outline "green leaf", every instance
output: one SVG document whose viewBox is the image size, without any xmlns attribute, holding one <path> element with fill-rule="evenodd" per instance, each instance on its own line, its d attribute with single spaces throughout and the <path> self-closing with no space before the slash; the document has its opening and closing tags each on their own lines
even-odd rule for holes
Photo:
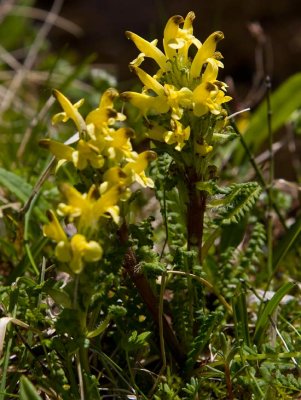
<svg viewBox="0 0 301 400">
<path fill-rule="evenodd" d="M 55 302 L 56 304 L 65 308 L 71 308 L 72 306 L 72 302 L 68 293 L 62 289 L 53 288 L 49 288 L 45 287 L 44 290 Z"/>
<path fill-rule="evenodd" d="M 248 314 L 247 307 L 246 296 L 244 292 L 240 292 L 239 294 L 233 297 L 232 305 L 233 311 L 235 329 L 237 340 L 243 339 L 244 343 L 248 346 L 250 346 L 250 340 L 248 320 Z"/>
<path fill-rule="evenodd" d="M 95 330 L 88 332 L 87 337 L 89 339 L 97 336 L 104 332 L 108 326 L 111 320 L 111 315 L 108 315 L 104 320 Z"/>
<path fill-rule="evenodd" d="M 288 282 L 278 289 L 278 290 L 274 295 L 267 303 L 264 308 L 262 312 L 259 316 L 256 324 L 254 336 L 254 343 L 259 343 L 260 342 L 269 322 L 269 317 L 271 317 L 274 312 L 284 296 L 294 287 L 295 283 L 292 282 Z"/>
<path fill-rule="evenodd" d="M 13 173 L 2 168 L 0 168 L 0 183 L 4 186 L 11 192 L 20 200 L 23 202 L 25 202 L 31 193 L 32 189 L 32 186 L 27 183 L 23 178 Z"/>
<path fill-rule="evenodd" d="M 20 400 L 42 400 L 32 383 L 24 376 L 21 376 L 20 383 Z"/>
<path fill-rule="evenodd" d="M 32 193 L 33 187 L 21 177 L 12 172 L 6 170 L 0 167 L 0 185 L 5 187 L 13 194 L 23 203 L 25 203 Z M 50 206 L 46 200 L 40 197 L 38 201 L 39 207 L 35 207 L 34 211 L 37 217 L 43 221 L 46 221 L 45 212 Z"/>
<path fill-rule="evenodd" d="M 271 98 L 272 120 L 272 132 L 274 133 L 286 123 L 293 112 L 297 109 L 301 107 L 301 96 L 295 95 L 296 93 L 301 92 L 301 73 L 297 73 L 289 78 L 276 90 L 272 93 Z M 265 98 L 261 104 L 251 117 L 250 124 L 243 136 L 246 143 L 252 152 L 256 152 L 263 143 L 268 138 L 267 111 L 267 106 Z M 244 155 L 244 151 L 242 147 L 239 147 L 235 154 L 235 163 L 240 164 Z"/>
</svg>

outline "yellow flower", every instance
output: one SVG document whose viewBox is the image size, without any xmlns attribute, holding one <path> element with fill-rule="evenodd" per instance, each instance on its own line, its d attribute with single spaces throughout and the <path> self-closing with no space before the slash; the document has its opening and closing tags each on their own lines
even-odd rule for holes
<svg viewBox="0 0 301 400">
<path fill-rule="evenodd" d="M 97 146 L 93 145 L 93 143 L 84 141 L 85 140 L 79 140 L 76 151 L 73 152 L 72 157 L 73 164 L 80 170 L 84 169 L 89 165 L 96 169 L 102 168 L 104 164 L 104 159 L 99 150 Z"/>
<path fill-rule="evenodd" d="M 196 153 L 203 157 L 204 157 L 208 154 L 213 151 L 213 146 L 209 145 L 204 141 L 204 142 L 205 143 L 201 144 L 196 143 L 195 145 L 195 149 Z"/>
<path fill-rule="evenodd" d="M 117 164 L 124 161 L 133 161 L 132 150 L 130 139 L 134 137 L 134 132 L 132 129 L 123 127 L 117 129 L 113 128 L 115 123 L 124 121 L 125 117 L 124 114 L 117 112 L 113 107 L 113 102 L 119 95 L 115 89 L 107 89 L 100 99 L 99 106 L 88 114 L 85 121 L 78 111 L 79 104 L 82 104 L 82 100 L 74 105 L 59 91 L 54 91 L 56 97 L 64 109 L 64 112 L 57 114 L 53 117 L 53 122 L 66 121 L 70 118 L 73 119 L 79 129 L 86 134 L 78 136 L 81 137 L 75 147 L 48 139 L 43 139 L 38 143 L 43 147 L 49 149 L 58 160 L 58 168 L 67 161 L 72 162 L 77 169 L 82 170 L 89 165 L 96 169 L 100 169 L 104 166 L 105 158 L 110 160 L 110 164 Z"/>
<path fill-rule="evenodd" d="M 79 232 L 92 232 L 97 228 L 99 219 L 107 213 L 109 213 L 115 222 L 119 223 L 119 209 L 117 204 L 123 191 L 122 187 L 115 185 L 99 197 L 99 192 L 94 184 L 92 185 L 88 193 L 83 194 L 79 192 L 72 186 L 66 183 L 61 185 L 60 189 L 67 201 L 67 203 L 60 203 L 58 207 L 58 211 L 60 214 L 68 217 L 70 221 L 76 220 L 76 226 Z"/>
<path fill-rule="evenodd" d="M 96 169 L 102 168 L 104 164 L 104 159 L 100 152 L 98 147 L 94 145 L 92 141 L 87 142 L 81 139 L 79 140 L 75 149 L 72 147 L 56 141 L 48 139 L 43 139 L 39 141 L 39 145 L 50 150 L 53 155 L 60 161 L 60 166 L 67 161 L 73 162 L 74 166 L 80 170 L 84 169 L 89 165 Z"/>
<path fill-rule="evenodd" d="M 192 23 L 195 17 L 194 12 L 189 12 L 185 19 L 177 15 L 170 18 L 167 23 L 164 31 L 163 44 L 164 53 L 157 46 L 157 41 L 149 42 L 130 31 L 126 33 L 127 37 L 133 41 L 136 46 L 141 52 L 138 56 L 130 65 L 130 69 L 135 72 L 144 86 L 142 93 L 128 92 L 121 93 L 121 99 L 128 101 L 138 108 L 144 116 L 165 114 L 169 112 L 172 120 L 181 120 L 185 112 L 192 112 L 197 118 L 209 113 L 216 115 L 220 114 L 222 110 L 222 104 L 230 100 L 230 96 L 225 96 L 226 84 L 217 80 L 218 71 L 223 65 L 220 60 L 221 56 L 216 50 L 217 43 L 225 36 L 219 31 L 213 33 L 202 43 L 194 37 Z M 152 58 L 160 68 L 153 77 L 140 68 L 145 57 Z M 193 51 L 189 51 L 191 47 L 195 47 Z M 192 60 L 189 56 L 195 54 Z M 173 124 L 178 130 L 178 124 Z M 168 138 L 174 136 L 169 133 Z"/>
<path fill-rule="evenodd" d="M 131 128 L 122 127 L 117 130 L 112 132 L 108 135 L 105 138 L 103 153 L 105 155 L 110 159 L 114 159 L 114 163 L 118 163 L 124 160 L 128 161 L 133 159 L 132 150 L 132 145 L 130 140 L 136 136 L 134 132 Z"/>
<path fill-rule="evenodd" d="M 164 139 L 166 143 L 171 144 L 177 143 L 176 147 L 175 148 L 176 150 L 181 151 L 184 146 L 186 141 L 189 139 L 190 135 L 190 128 L 188 125 L 187 127 L 183 129 L 183 126 L 179 121 L 171 119 L 171 125 L 172 129 L 164 134 Z"/>
<path fill-rule="evenodd" d="M 72 257 L 69 265 L 73 272 L 77 274 L 81 272 L 84 266 L 84 262 L 94 262 L 99 261 L 102 257 L 103 251 L 100 245 L 95 241 L 90 241 L 88 242 L 84 236 L 80 234 L 75 234 L 70 241 L 70 245 Z"/>
<path fill-rule="evenodd" d="M 53 116 L 52 121 L 53 124 L 60 122 L 66 122 L 70 119 L 72 119 L 76 125 L 77 129 L 80 134 L 86 131 L 86 124 L 83 118 L 77 109 L 83 104 L 84 100 L 82 99 L 73 105 L 62 93 L 57 90 L 53 90 L 53 94 L 60 104 L 64 111 Z"/>
<path fill-rule="evenodd" d="M 155 152 L 149 150 L 144 152 L 143 152 L 136 156 L 135 160 L 128 163 L 122 168 L 118 167 L 113 167 L 107 170 L 103 176 L 104 182 L 101 186 L 101 193 L 106 192 L 110 188 L 119 185 L 123 187 L 128 187 L 134 182 L 138 183 L 144 187 L 154 187 L 154 184 L 151 178 L 147 177 L 145 174 L 145 170 L 148 166 L 151 161 L 155 160 L 157 156 Z M 123 194 L 123 199 L 127 199 L 130 195 L 130 191 L 126 190 Z"/>
<path fill-rule="evenodd" d="M 55 214 L 51 209 L 47 213 L 48 221 L 49 219 L 50 223 L 43 226 L 43 234 L 46 236 L 59 243 L 59 242 L 63 241 L 63 242 L 67 241 L 67 236 L 60 224 Z"/>
<path fill-rule="evenodd" d="M 88 242 L 84 236 L 77 233 L 69 240 L 66 234 L 60 224 L 54 212 L 50 210 L 47 214 L 49 220 L 49 224 L 44 225 L 43 230 L 44 235 L 58 243 L 55 249 L 55 255 L 59 261 L 68 263 L 72 271 L 77 274 L 81 272 L 84 266 L 84 262 L 95 262 L 101 259 L 103 254 L 103 251 L 99 243 L 93 240 Z"/>
</svg>

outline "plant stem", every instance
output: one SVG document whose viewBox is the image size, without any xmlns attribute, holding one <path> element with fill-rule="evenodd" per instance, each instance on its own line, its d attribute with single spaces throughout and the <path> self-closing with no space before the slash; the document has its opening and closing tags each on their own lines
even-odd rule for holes
<svg viewBox="0 0 301 400">
<path fill-rule="evenodd" d="M 268 127 L 269 147 L 269 174 L 267 192 L 268 197 L 267 214 L 267 235 L 268 255 L 267 266 L 268 276 L 271 276 L 273 272 L 273 223 L 272 219 L 273 199 L 273 192 L 274 170 L 273 143 L 273 138 L 271 124 L 272 113 L 270 96 L 271 92 L 271 81 L 269 75 L 266 78 L 266 89 L 267 111 L 267 123 Z"/>
<path fill-rule="evenodd" d="M 165 346 L 164 339 L 163 318 L 163 300 L 166 284 L 166 274 L 165 271 L 162 275 L 160 291 L 159 306 L 159 326 L 160 346 L 161 350 L 162 364 L 163 364 L 160 372 L 161 374 L 164 370 L 165 371 L 167 363 L 166 364 L 166 359 Z"/>
<path fill-rule="evenodd" d="M 227 362 L 226 361 L 224 368 L 225 366 L 225 377 L 227 389 L 228 397 L 229 400 L 234 400 L 233 391 L 233 389 L 231 379 L 231 375 L 229 366 Z"/>
<path fill-rule="evenodd" d="M 124 257 L 124 261 L 123 265 L 128 274 L 131 279 L 149 311 L 157 327 L 159 328 L 159 305 L 157 296 L 155 296 L 149 283 L 145 276 L 141 272 L 137 272 L 138 261 L 137 260 L 134 251 L 129 247 Z M 163 330 L 164 338 L 171 351 L 172 355 L 180 366 L 184 364 L 186 357 L 169 322 L 163 313 L 162 318 Z M 121 243 L 126 244 L 128 240 L 128 234 L 125 222 L 121 227 L 119 232 Z"/>
<path fill-rule="evenodd" d="M 201 265 L 203 261 L 202 252 L 203 233 L 204 217 L 206 206 L 206 192 L 197 190 L 194 182 L 189 185 L 189 201 L 187 211 L 187 242 L 188 250 L 196 246 L 198 250 L 198 258 Z"/>
</svg>

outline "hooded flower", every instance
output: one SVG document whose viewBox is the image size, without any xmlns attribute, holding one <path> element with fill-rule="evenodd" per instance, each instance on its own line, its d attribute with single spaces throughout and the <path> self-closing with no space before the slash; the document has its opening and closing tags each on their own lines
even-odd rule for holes
<svg viewBox="0 0 301 400">
<path fill-rule="evenodd" d="M 64 111 L 55 115 L 52 119 L 52 123 L 67 122 L 70 118 L 74 121 L 79 133 L 77 143 L 73 146 L 49 139 L 43 139 L 39 141 L 40 146 L 49 149 L 59 162 L 58 167 L 67 162 L 72 162 L 77 169 L 82 170 L 90 166 L 95 169 L 101 169 L 104 165 L 105 159 L 109 159 L 111 164 L 117 164 L 122 161 L 129 161 L 134 159 L 135 155 L 133 151 L 130 139 L 134 137 L 134 132 L 131 128 L 121 127 L 115 128 L 115 124 L 124 121 L 126 117 L 121 113 L 117 112 L 113 107 L 114 100 L 119 96 L 117 90 L 110 88 L 101 97 L 98 107 L 90 112 L 84 120 L 78 109 L 83 102 L 83 100 L 73 104 L 61 93 L 57 89 L 53 92 Z"/>
<path fill-rule="evenodd" d="M 94 184 L 90 188 L 88 192 L 83 194 L 78 191 L 72 186 L 66 183 L 61 185 L 60 189 L 66 199 L 66 203 L 60 203 L 58 207 L 58 212 L 59 214 L 67 217 L 72 222 L 76 220 L 76 227 L 79 232 L 84 232 L 88 231 L 92 232 L 96 229 L 100 217 L 105 216 L 106 213 L 110 214 L 114 221 L 114 222 L 118 223 L 119 219 L 119 209 L 117 205 L 118 202 L 124 189 L 119 185 L 114 185 L 99 197 L 99 191 Z"/>
<path fill-rule="evenodd" d="M 232 99 L 225 95 L 226 84 L 217 80 L 218 69 L 223 67 L 220 53 L 215 51 L 217 44 L 225 36 L 219 31 L 213 33 L 202 43 L 194 37 L 192 23 L 195 17 L 194 12 L 189 12 L 185 19 L 178 15 L 170 18 L 165 26 L 163 41 L 163 52 L 157 46 L 157 40 L 150 42 L 131 32 L 126 32 L 127 37 L 132 40 L 141 53 L 130 65 L 130 69 L 138 76 L 143 85 L 142 93 L 130 92 L 125 92 L 120 95 L 122 99 L 131 103 L 139 109 L 145 118 L 165 114 L 170 115 L 172 131 L 167 131 L 163 139 L 170 144 L 176 143 L 176 149 L 181 150 L 190 136 L 187 128 L 182 129 L 183 122 L 180 124 L 174 121 L 181 121 L 184 114 L 192 112 L 192 116 L 201 117 L 208 114 L 219 115 L 222 111 L 222 104 Z M 145 57 L 153 59 L 159 68 L 154 76 L 150 75 L 140 67 Z M 180 141 L 176 139 L 182 137 Z"/>
<path fill-rule="evenodd" d="M 44 235 L 57 242 L 55 250 L 55 255 L 59 261 L 68 263 L 72 271 L 77 274 L 82 271 L 85 262 L 95 262 L 101 259 L 103 254 L 103 251 L 99 243 L 95 241 L 87 241 L 85 236 L 77 233 L 69 239 L 63 229 L 53 211 L 48 211 L 47 215 L 49 220 L 48 224 L 44 225 L 43 230 Z"/>
</svg>

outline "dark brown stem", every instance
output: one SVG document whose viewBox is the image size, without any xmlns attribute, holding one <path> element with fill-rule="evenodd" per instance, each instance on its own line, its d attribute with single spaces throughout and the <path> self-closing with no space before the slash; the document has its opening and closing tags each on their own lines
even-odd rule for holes
<svg viewBox="0 0 301 400">
<path fill-rule="evenodd" d="M 234 400 L 233 389 L 231 379 L 231 375 L 229 366 L 226 362 L 225 365 L 225 377 L 227 389 L 228 397 L 229 400 Z"/>
<path fill-rule="evenodd" d="M 206 205 L 206 192 L 197 190 L 193 183 L 189 189 L 189 200 L 187 212 L 187 228 L 188 246 L 188 250 L 196 246 L 198 250 L 198 258 L 200 263 L 202 264 L 202 246 L 203 236 L 204 216 Z"/>
<path fill-rule="evenodd" d="M 137 267 L 138 263 L 134 252 L 130 247 L 125 254 L 123 265 L 129 276 L 136 287 L 140 295 L 148 309 L 157 327 L 159 328 L 159 303 L 158 299 L 153 292 L 151 287 L 147 279 L 141 272 L 137 271 Z M 163 332 L 164 338 L 171 351 L 173 357 L 180 366 L 184 364 L 186 357 L 178 341 L 172 328 L 165 315 L 163 313 Z M 120 236 L 122 243 L 126 243 L 128 239 L 127 228 L 124 223 L 120 230 Z"/>
</svg>

